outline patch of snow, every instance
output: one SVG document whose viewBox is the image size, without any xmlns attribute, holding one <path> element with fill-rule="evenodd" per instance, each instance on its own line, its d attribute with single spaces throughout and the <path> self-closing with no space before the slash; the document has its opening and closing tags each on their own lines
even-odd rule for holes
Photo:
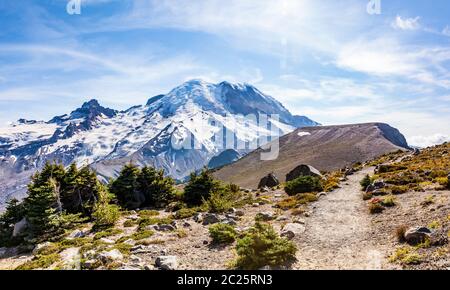
<svg viewBox="0 0 450 290">
<path fill-rule="evenodd" d="M 304 136 L 308 136 L 312 134 L 308 132 L 298 132 L 298 136 L 303 137 Z"/>
</svg>

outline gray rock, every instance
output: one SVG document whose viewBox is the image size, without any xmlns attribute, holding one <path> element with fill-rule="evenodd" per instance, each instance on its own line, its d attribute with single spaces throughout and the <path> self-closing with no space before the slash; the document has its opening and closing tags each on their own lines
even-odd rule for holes
<svg viewBox="0 0 450 290">
<path fill-rule="evenodd" d="M 258 203 L 253 203 L 252 206 L 254 207 L 258 207 L 261 205 Z"/>
<path fill-rule="evenodd" d="M 171 231 L 175 231 L 176 229 L 177 228 L 170 224 L 163 224 L 161 225 L 154 225 L 153 228 L 154 229 L 158 231 L 167 232 Z"/>
<path fill-rule="evenodd" d="M 194 215 L 193 220 L 198 223 L 201 223 L 203 220 L 203 214 L 201 213 L 196 213 L 198 214 Z"/>
<path fill-rule="evenodd" d="M 236 216 L 241 217 L 245 215 L 245 212 L 242 210 L 238 210 L 235 212 Z"/>
<path fill-rule="evenodd" d="M 77 270 L 81 269 L 81 257 L 80 255 L 79 248 L 68 248 L 61 252 L 60 254 L 62 265 L 62 269 L 65 270 Z"/>
<path fill-rule="evenodd" d="M 283 237 L 285 237 L 288 239 L 292 239 L 297 236 L 305 232 L 306 228 L 302 224 L 296 223 L 287 223 L 283 228 L 280 235 Z"/>
<path fill-rule="evenodd" d="M 431 238 L 431 234 L 432 234 L 431 230 L 425 227 L 414 227 L 416 228 L 411 228 L 406 231 L 404 235 L 405 241 L 412 245 L 416 245 L 425 241 Z"/>
<path fill-rule="evenodd" d="M 40 250 L 47 247 L 51 245 L 51 242 L 43 242 L 45 243 L 41 243 L 37 245 L 36 245 L 32 252 L 32 254 L 36 255 Z"/>
<path fill-rule="evenodd" d="M 413 155 L 415 156 L 420 155 L 421 152 L 420 149 L 416 148 L 414 148 Z"/>
<path fill-rule="evenodd" d="M 261 189 L 266 187 L 271 188 L 278 186 L 280 183 L 277 177 L 272 173 L 269 174 L 261 179 L 258 185 L 258 189 Z"/>
<path fill-rule="evenodd" d="M 158 257 L 157 257 L 155 262 L 155 266 L 163 270 L 176 270 L 178 266 L 178 261 L 176 256 L 160 256 Z"/>
<path fill-rule="evenodd" d="M 91 259 L 87 260 L 83 262 L 83 266 L 88 269 L 92 269 L 94 267 L 98 264 L 98 260 L 94 259 Z"/>
<path fill-rule="evenodd" d="M 204 225 L 208 225 L 218 223 L 221 221 L 217 214 L 210 213 L 206 213 L 203 218 L 203 220 L 202 224 Z"/>
<path fill-rule="evenodd" d="M 101 237 L 100 242 L 107 244 L 115 244 L 115 241 L 111 239 L 106 238 L 102 238 Z"/>
<path fill-rule="evenodd" d="M 189 228 L 193 226 L 188 222 L 184 222 L 183 225 L 184 228 Z"/>
<path fill-rule="evenodd" d="M 270 221 L 276 219 L 276 214 L 272 212 L 261 212 L 256 215 L 255 219 L 259 221 Z"/>
<path fill-rule="evenodd" d="M 115 261 L 122 260 L 123 258 L 123 257 L 122 253 L 118 250 L 116 249 L 112 249 L 114 250 L 106 251 L 105 251 L 99 254 L 98 257 L 103 263 L 107 263 Z"/>
<path fill-rule="evenodd" d="M 11 236 L 16 237 L 23 233 L 28 227 L 28 223 L 26 219 L 27 218 L 23 218 L 23 219 L 14 225 L 13 234 L 13 235 Z"/>
<path fill-rule="evenodd" d="M 291 171 L 286 175 L 286 182 L 299 178 L 297 177 L 306 176 L 322 177 L 320 171 L 313 167 L 309 165 L 308 165 L 303 164 L 298 166 Z"/>
</svg>

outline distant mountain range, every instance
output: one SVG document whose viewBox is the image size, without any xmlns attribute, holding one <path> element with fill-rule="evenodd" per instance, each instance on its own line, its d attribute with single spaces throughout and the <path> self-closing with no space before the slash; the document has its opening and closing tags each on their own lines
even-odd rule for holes
<svg viewBox="0 0 450 290">
<path fill-rule="evenodd" d="M 250 152 L 252 148 L 227 148 L 214 140 L 218 130 L 232 131 L 236 143 L 248 144 L 258 139 L 258 146 L 263 145 L 265 138 L 271 135 L 274 137 L 292 132 L 295 128 L 320 125 L 306 117 L 292 115 L 281 103 L 248 84 L 234 84 L 226 82 L 215 84 L 193 79 L 175 88 L 167 94 L 151 97 L 145 105 L 134 106 L 124 112 L 103 107 L 95 100 L 91 100 L 69 114 L 57 116 L 48 121 L 38 121 L 22 119 L 6 128 L 0 129 L 0 204 L 11 197 L 22 197 L 26 191 L 26 186 L 31 175 L 48 161 L 56 161 L 68 165 L 74 161 L 79 165 L 89 165 L 96 170 L 104 180 L 117 175 L 123 164 L 131 161 L 139 166 L 148 165 L 164 169 L 167 174 L 179 180 L 183 180 L 192 172 L 198 170 L 207 165 L 211 167 L 219 167 L 234 161 Z M 251 126 L 240 116 L 251 114 L 256 116 L 269 115 L 268 122 L 269 127 Z M 182 146 L 178 147 L 172 145 L 191 143 L 196 147 Z M 271 114 L 276 114 L 279 119 L 269 118 Z"/>
</svg>

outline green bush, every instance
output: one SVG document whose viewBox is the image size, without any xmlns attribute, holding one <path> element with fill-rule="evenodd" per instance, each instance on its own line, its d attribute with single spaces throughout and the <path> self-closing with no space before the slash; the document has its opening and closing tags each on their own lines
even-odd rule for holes
<svg viewBox="0 0 450 290">
<path fill-rule="evenodd" d="M 117 205 L 109 204 L 110 198 L 110 194 L 103 189 L 100 192 L 98 201 L 94 207 L 94 211 L 92 215 L 95 223 L 95 226 L 101 228 L 114 226 L 114 225 L 120 217 L 120 209 Z"/>
<path fill-rule="evenodd" d="M 198 174 L 194 172 L 190 175 L 190 179 L 184 190 L 184 198 L 186 203 L 190 205 L 200 205 L 204 200 L 208 200 L 212 193 L 220 190 L 221 185 L 219 181 L 215 180 L 209 171 L 205 168 Z"/>
<path fill-rule="evenodd" d="M 174 218 L 177 219 L 182 219 L 189 218 L 193 216 L 197 213 L 197 210 L 194 208 L 181 208 L 183 209 L 179 209 L 176 213 L 175 211 Z"/>
<path fill-rule="evenodd" d="M 227 188 L 226 188 L 219 190 L 212 193 L 208 199 L 204 201 L 204 204 L 209 212 L 216 213 L 222 213 L 226 212 L 232 208 L 234 204 L 236 194 L 227 190 Z"/>
<path fill-rule="evenodd" d="M 225 224 L 215 224 L 209 228 L 209 234 L 213 241 L 213 243 L 220 244 L 228 244 L 233 243 L 236 238 L 237 234 L 237 233 L 233 226 Z"/>
<path fill-rule="evenodd" d="M 238 257 L 235 264 L 238 269 L 251 270 L 260 269 L 261 267 L 268 266 L 273 267 L 286 266 L 290 263 L 296 260 L 295 255 L 297 248 L 292 242 L 280 237 L 275 231 L 271 225 L 262 223 L 256 223 L 255 226 L 246 232 L 243 238 L 237 240 L 236 250 L 238 255 Z"/>
<path fill-rule="evenodd" d="M 320 178 L 316 177 L 308 176 L 302 176 L 298 178 L 286 183 L 285 188 L 285 192 L 289 195 L 295 195 L 299 193 L 304 193 L 322 191 L 323 189 Z"/>
<path fill-rule="evenodd" d="M 367 187 L 371 184 L 371 179 L 369 175 L 367 175 L 361 180 L 360 184 L 364 191 L 365 189 L 366 191 Z"/>
</svg>

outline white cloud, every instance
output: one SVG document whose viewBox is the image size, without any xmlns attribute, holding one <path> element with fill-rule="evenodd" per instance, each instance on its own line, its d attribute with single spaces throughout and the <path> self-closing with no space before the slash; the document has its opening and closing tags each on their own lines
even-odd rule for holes
<svg viewBox="0 0 450 290">
<path fill-rule="evenodd" d="M 395 20 L 392 24 L 393 27 L 397 29 L 404 30 L 416 30 L 420 28 L 421 26 L 419 22 L 420 18 L 421 17 L 409 18 L 402 18 L 401 16 L 397 16 Z"/>
<path fill-rule="evenodd" d="M 409 145 L 422 148 L 441 144 L 445 142 L 450 142 L 450 133 L 449 135 L 439 134 L 434 134 L 436 135 L 426 136 L 414 136 L 409 138 Z"/>
<path fill-rule="evenodd" d="M 450 38 L 450 26 L 446 26 L 442 31 L 442 34 L 446 36 L 449 36 Z"/>
</svg>

